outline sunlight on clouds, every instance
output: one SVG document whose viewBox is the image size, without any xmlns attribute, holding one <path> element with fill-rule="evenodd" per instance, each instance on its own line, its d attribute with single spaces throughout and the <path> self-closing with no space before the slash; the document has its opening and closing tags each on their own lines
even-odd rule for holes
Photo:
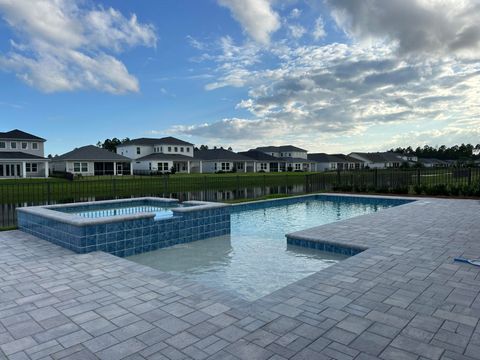
<svg viewBox="0 0 480 360">
<path fill-rule="evenodd" d="M 129 73 L 125 65 L 110 53 L 118 53 L 127 48 L 138 46 L 155 47 L 157 39 L 153 26 L 139 23 L 134 14 L 128 19 L 115 9 L 93 8 L 89 9 L 81 8 L 75 1 L 59 0 L 33 1 L 25 0 L 0 0 L 0 15 L 18 36 L 19 40 L 11 41 L 12 47 L 9 53 L 0 55 L 0 69 L 15 72 L 19 78 L 31 86 L 38 88 L 45 92 L 68 91 L 83 89 L 94 89 L 116 94 L 139 91 L 139 84 L 137 79 Z"/>
<path fill-rule="evenodd" d="M 269 44 L 271 34 L 278 30 L 281 26 L 278 14 L 271 8 L 271 0 L 218 0 L 219 4 L 226 7 L 231 11 L 232 15 L 241 25 L 246 33 L 256 41 L 263 44 Z"/>
</svg>

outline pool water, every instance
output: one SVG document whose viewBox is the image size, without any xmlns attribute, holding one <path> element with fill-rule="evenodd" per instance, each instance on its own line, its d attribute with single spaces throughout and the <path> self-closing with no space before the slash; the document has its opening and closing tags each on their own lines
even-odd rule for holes
<svg viewBox="0 0 480 360">
<path fill-rule="evenodd" d="M 285 234 L 336 221 L 374 212 L 392 206 L 385 203 L 380 204 L 321 200 L 309 200 L 299 203 L 231 213 L 231 231 L 230 235 L 193 242 L 129 257 L 129 260 L 195 281 L 214 288 L 234 292 L 245 299 L 252 301 L 345 259 L 347 256 L 333 253 L 329 253 L 297 246 L 287 245 Z"/>
<path fill-rule="evenodd" d="M 113 208 L 109 207 L 91 209 L 79 210 L 75 210 L 75 208 L 71 208 L 74 210 L 64 211 L 71 214 L 76 215 L 87 218 L 97 218 L 114 216 L 127 215 L 139 213 L 155 213 L 155 219 L 167 218 L 173 216 L 173 212 L 171 211 L 172 205 L 168 206 L 146 205 L 134 205 L 132 206 L 117 206 Z M 181 205 L 179 204 L 175 204 L 175 208 Z"/>
</svg>

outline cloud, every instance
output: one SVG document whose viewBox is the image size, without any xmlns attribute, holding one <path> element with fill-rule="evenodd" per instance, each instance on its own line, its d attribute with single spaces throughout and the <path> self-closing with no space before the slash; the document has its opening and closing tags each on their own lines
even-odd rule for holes
<svg viewBox="0 0 480 360">
<path fill-rule="evenodd" d="M 303 26 L 299 25 L 289 25 L 289 29 L 290 33 L 293 38 L 298 39 L 302 37 L 306 32 L 306 30 Z"/>
<path fill-rule="evenodd" d="M 313 34 L 312 34 L 315 40 L 319 40 L 324 38 L 326 36 L 326 32 L 324 28 L 324 23 L 322 17 L 320 17 L 316 19 L 314 29 Z"/>
<path fill-rule="evenodd" d="M 360 40 L 382 39 L 396 43 L 401 54 L 413 54 L 430 53 L 467 56 L 478 56 L 480 52 L 480 4 L 474 0 L 374 0 L 368 1 L 346 0 L 326 0 L 332 10 L 332 15 L 338 25 L 350 36 Z"/>
<path fill-rule="evenodd" d="M 281 25 L 278 14 L 271 8 L 271 0 L 218 0 L 219 4 L 228 8 L 231 12 L 233 17 L 239 22 L 246 33 L 256 41 L 262 44 L 268 44 L 270 41 L 270 36 L 279 29 Z"/>
<path fill-rule="evenodd" d="M 386 149 L 395 131 L 424 133 L 440 127 L 466 130 L 458 133 L 467 136 L 469 130 L 480 128 L 480 107 L 477 100 L 480 96 L 480 63 L 454 57 L 430 58 L 406 58 L 399 57 L 395 46 L 383 43 L 366 46 L 362 43 L 317 45 L 283 44 L 263 51 L 249 45 L 236 45 L 227 40 L 228 47 L 214 57 L 220 66 L 217 81 L 210 84 L 212 89 L 227 86 L 245 87 L 249 95 L 237 103 L 237 109 L 250 114 L 250 116 L 236 117 L 173 129 L 176 133 L 214 141 L 218 136 L 225 137 L 237 148 L 242 149 L 256 145 L 291 141 L 307 148 L 320 151 L 332 144 L 345 144 L 343 149 L 336 147 L 337 151 Z M 270 68 L 260 69 L 256 64 L 264 57 L 276 56 L 279 62 Z M 242 60 L 240 55 L 249 52 L 250 56 Z M 446 132 L 443 137 L 435 138 L 448 140 Z"/>
<path fill-rule="evenodd" d="M 138 46 L 155 47 L 157 39 L 153 25 L 139 23 L 136 16 L 125 17 L 118 11 L 112 8 L 105 9 L 100 7 L 86 8 L 78 6 L 84 2 L 61 0 L 31 1 L 27 0 L 0 0 L 0 15 L 19 40 L 12 40 L 10 53 L 0 54 L 0 69 L 13 72 L 27 84 L 46 92 L 67 91 L 93 89 L 116 94 L 139 91 L 139 84 L 137 79 L 129 73 L 126 66 L 115 56 L 126 49 Z"/>
</svg>

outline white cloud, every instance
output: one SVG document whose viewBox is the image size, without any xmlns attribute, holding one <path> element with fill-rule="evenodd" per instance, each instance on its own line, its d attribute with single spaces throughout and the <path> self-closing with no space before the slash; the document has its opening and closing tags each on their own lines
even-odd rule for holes
<svg viewBox="0 0 480 360">
<path fill-rule="evenodd" d="M 293 8 L 295 9 L 292 9 L 289 15 L 290 18 L 295 19 L 299 18 L 301 16 L 302 12 L 300 9 L 297 8 Z"/>
<path fill-rule="evenodd" d="M 434 53 L 439 54 L 470 56 L 478 56 L 480 52 L 480 3 L 476 0 L 374 0 L 368 1 L 346 0 L 326 0 L 332 9 L 332 14 L 338 26 L 351 36 L 361 40 L 382 39 L 395 43 L 402 54 Z"/>
<path fill-rule="evenodd" d="M 312 34 L 315 40 L 319 40 L 324 38 L 326 36 L 326 32 L 324 28 L 324 23 L 322 17 L 320 17 L 316 19 L 314 29 Z"/>
<path fill-rule="evenodd" d="M 263 143 L 295 142 L 312 150 L 342 151 L 357 150 L 379 150 L 391 145 L 393 134 L 388 135 L 388 131 L 414 131 L 422 133 L 441 127 L 451 129 L 466 129 L 458 134 L 473 140 L 474 129 L 480 128 L 480 107 L 477 100 L 480 96 L 480 64 L 452 57 L 433 59 L 404 58 L 398 57 L 394 46 L 380 44 L 366 47 L 362 44 L 338 44 L 298 46 L 294 45 L 271 48 L 266 55 L 270 57 L 275 54 L 279 61 L 275 67 L 261 70 L 252 62 L 233 61 L 235 54 L 243 54 L 247 49 L 229 42 L 229 51 L 217 55 L 220 71 L 217 80 L 212 87 L 235 86 L 249 88 L 248 96 L 237 104 L 237 108 L 249 112 L 251 117 L 225 119 L 195 126 L 178 127 L 173 130 L 180 134 L 214 141 L 219 135 L 227 137 L 232 145 L 240 149 Z M 254 52 L 256 61 L 260 61 L 264 53 L 256 48 Z M 446 132 L 435 140 L 450 140 Z M 337 146 L 343 143 L 343 149 Z"/>
<path fill-rule="evenodd" d="M 76 1 L 58 0 L 33 1 L 25 0 L 0 0 L 0 15 L 19 39 L 10 41 L 12 46 L 9 53 L 0 55 L 0 69 L 15 72 L 17 76 L 28 84 L 46 92 L 67 91 L 86 89 L 94 89 L 117 94 L 139 91 L 138 80 L 129 73 L 125 65 L 114 56 L 127 48 L 138 46 L 154 47 L 157 39 L 152 25 L 139 24 L 135 14 L 127 18 L 113 8 L 104 9 L 99 7 L 89 8 L 81 8 Z"/>
<path fill-rule="evenodd" d="M 306 30 L 303 26 L 299 25 L 289 25 L 289 29 L 290 33 L 293 38 L 298 39 L 302 37 L 306 32 Z"/>
<path fill-rule="evenodd" d="M 228 8 L 229 8 L 233 16 L 241 25 L 246 33 L 252 37 L 256 41 L 263 44 L 269 44 L 271 34 L 278 30 L 281 25 L 278 14 L 271 8 L 271 0 L 218 0 L 219 4 Z"/>
</svg>

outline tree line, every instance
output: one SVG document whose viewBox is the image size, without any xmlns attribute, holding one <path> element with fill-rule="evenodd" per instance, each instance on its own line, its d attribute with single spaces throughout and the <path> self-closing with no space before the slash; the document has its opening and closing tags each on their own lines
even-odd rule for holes
<svg viewBox="0 0 480 360">
<path fill-rule="evenodd" d="M 480 144 L 475 145 L 462 143 L 461 145 L 456 145 L 449 147 L 444 145 L 438 146 L 433 147 L 433 146 L 426 145 L 422 147 L 418 147 L 414 149 L 410 146 L 405 148 L 401 147 L 395 148 L 390 149 L 390 151 L 403 154 L 408 155 L 416 156 L 420 158 L 434 158 L 442 160 L 466 160 L 474 158 L 480 158 L 480 156 L 472 156 L 472 150 L 476 149 L 480 149 Z"/>
</svg>

